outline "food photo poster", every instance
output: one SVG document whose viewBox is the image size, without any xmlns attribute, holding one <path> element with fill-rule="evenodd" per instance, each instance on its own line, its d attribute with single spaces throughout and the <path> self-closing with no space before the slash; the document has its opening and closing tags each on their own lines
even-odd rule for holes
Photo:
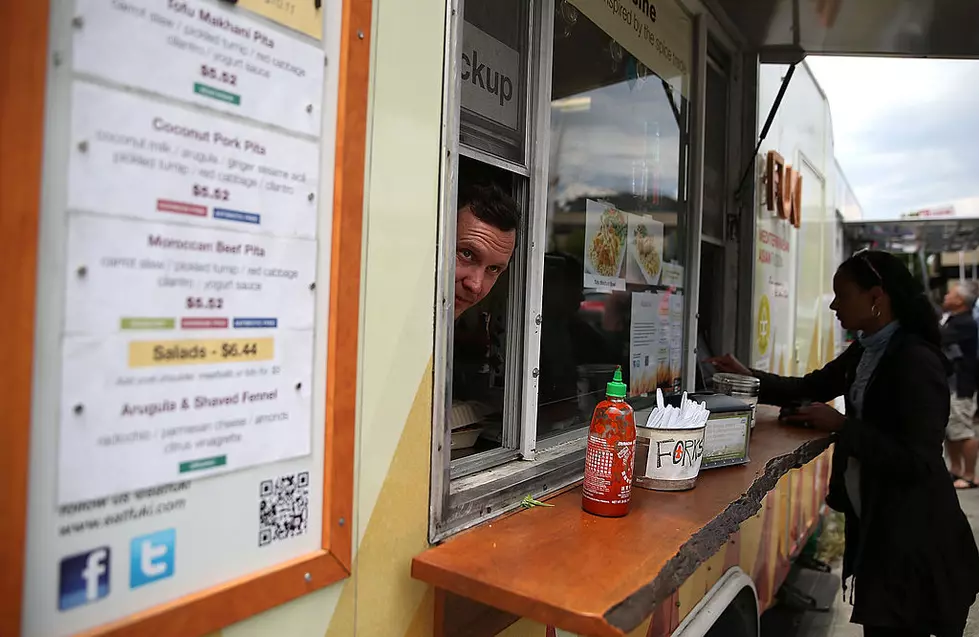
<svg viewBox="0 0 979 637">
<path fill-rule="evenodd" d="M 628 283 L 652 286 L 659 285 L 662 271 L 662 259 L 664 240 L 664 225 L 650 216 L 635 214 L 627 214 L 628 224 L 626 279 Z"/>
<path fill-rule="evenodd" d="M 586 203 L 586 213 L 583 287 L 588 289 L 625 290 L 624 263 L 627 250 L 626 246 L 629 229 L 628 215 L 620 211 L 611 204 L 588 199 Z"/>
</svg>

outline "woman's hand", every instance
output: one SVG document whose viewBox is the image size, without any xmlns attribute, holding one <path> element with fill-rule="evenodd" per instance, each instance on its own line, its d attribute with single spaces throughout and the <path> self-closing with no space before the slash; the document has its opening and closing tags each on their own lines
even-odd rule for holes
<svg viewBox="0 0 979 637">
<path fill-rule="evenodd" d="M 709 358 L 705 362 L 715 367 L 718 372 L 727 373 L 731 373 L 749 376 L 753 375 L 751 371 L 731 354 L 726 354 L 722 356 Z"/>
<path fill-rule="evenodd" d="M 845 416 L 831 406 L 824 403 L 815 403 L 798 409 L 790 415 L 786 416 L 784 420 L 790 423 L 807 424 L 811 427 L 822 431 L 833 432 L 841 431 L 845 422 Z"/>
</svg>

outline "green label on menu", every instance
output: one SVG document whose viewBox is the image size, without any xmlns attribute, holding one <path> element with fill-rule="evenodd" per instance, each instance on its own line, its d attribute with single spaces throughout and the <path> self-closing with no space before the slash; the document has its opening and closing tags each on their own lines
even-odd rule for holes
<svg viewBox="0 0 979 637">
<path fill-rule="evenodd" d="M 185 462 L 179 463 L 179 473 L 185 473 L 207 469 L 222 466 L 226 464 L 226 456 L 223 455 L 214 457 L 206 458 Z"/>
<path fill-rule="evenodd" d="M 235 105 L 240 105 L 241 99 L 239 95 L 235 94 L 219 89 L 200 83 L 194 83 L 194 92 L 197 94 Z"/>
<path fill-rule="evenodd" d="M 120 328 L 124 330 L 150 330 L 175 329 L 175 319 L 171 318 L 137 317 L 125 317 L 121 319 Z"/>
</svg>

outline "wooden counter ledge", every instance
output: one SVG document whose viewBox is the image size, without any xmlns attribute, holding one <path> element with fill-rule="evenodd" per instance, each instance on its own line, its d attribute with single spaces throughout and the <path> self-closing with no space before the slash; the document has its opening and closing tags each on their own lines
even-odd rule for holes
<svg viewBox="0 0 979 637">
<path fill-rule="evenodd" d="M 412 562 L 412 576 L 441 589 L 511 613 L 583 635 L 622 636 L 635 628 L 701 564 L 726 543 L 742 522 L 758 512 L 763 498 L 789 470 L 810 462 L 830 446 L 828 434 L 778 425 L 777 410 L 759 405 L 757 422 L 750 444 L 750 461 L 747 465 L 703 471 L 692 491 L 672 493 L 634 489 L 632 511 L 623 519 L 603 519 L 581 511 L 579 487 L 549 499 L 554 508 L 535 507 L 476 527 L 418 555 Z"/>
</svg>

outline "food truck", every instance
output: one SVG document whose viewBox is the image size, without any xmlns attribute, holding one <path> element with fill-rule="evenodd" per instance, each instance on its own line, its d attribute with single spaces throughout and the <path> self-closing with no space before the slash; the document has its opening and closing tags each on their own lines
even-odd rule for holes
<svg viewBox="0 0 979 637">
<path fill-rule="evenodd" d="M 6 354 L 0 377 L 6 438 L 0 454 L 7 520 L 0 528 L 0 634 L 32 636 L 465 635 L 751 635 L 819 516 L 829 468 L 827 437 L 778 425 L 763 407 L 731 466 L 703 470 L 693 490 L 671 493 L 634 489 L 630 514 L 611 520 L 582 513 L 579 490 L 589 415 L 614 368 L 622 367 L 635 409 L 649 409 L 656 388 L 670 395 L 707 388 L 706 354 L 728 352 L 779 373 L 801 373 L 832 357 L 839 345 L 825 308 L 829 276 L 837 262 L 836 182 L 828 107 L 801 61 L 808 52 L 974 57 L 970 12 L 951 0 L 896 12 L 897 2 L 740 3 L 734 0 L 415 0 L 408 2 L 261 0 L 76 0 L 2 3 L 0 24 L 6 67 L 0 104 L 0 284 L 9 313 Z M 457 318 L 455 265 L 473 256 L 456 243 L 460 196 L 474 185 L 507 195 L 520 211 L 513 253 L 488 296 Z"/>
</svg>

